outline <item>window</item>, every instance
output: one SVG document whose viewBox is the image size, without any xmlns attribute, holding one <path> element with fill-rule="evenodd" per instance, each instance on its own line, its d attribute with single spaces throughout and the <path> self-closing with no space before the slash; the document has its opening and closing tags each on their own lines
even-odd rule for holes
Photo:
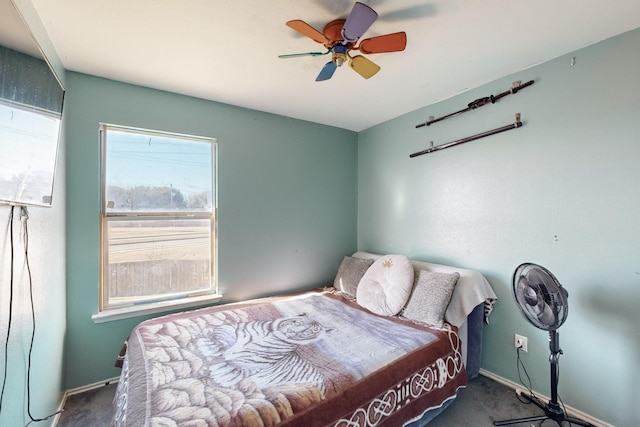
<svg viewBox="0 0 640 427">
<path fill-rule="evenodd" d="M 93 318 L 116 313 L 116 317 L 127 317 L 127 313 L 153 312 L 178 306 L 187 306 L 204 300 L 217 297 L 216 262 L 216 139 L 157 132 L 102 124 L 101 128 L 102 176 L 100 313 Z"/>
</svg>

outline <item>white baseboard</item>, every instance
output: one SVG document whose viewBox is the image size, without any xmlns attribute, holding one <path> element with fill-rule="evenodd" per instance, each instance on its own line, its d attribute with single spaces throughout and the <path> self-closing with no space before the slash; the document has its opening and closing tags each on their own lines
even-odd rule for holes
<svg viewBox="0 0 640 427">
<path fill-rule="evenodd" d="M 562 405 L 567 415 L 581 419 L 592 424 L 597 427 L 615 427 L 614 425 L 607 423 L 581 411 L 566 405 Z M 518 395 L 528 394 L 528 390 L 525 390 L 522 385 L 480 368 L 480 374 L 506 386 L 513 389 Z M 548 402 L 551 398 L 549 397 L 533 391 L 533 395 L 544 402 Z"/>
<path fill-rule="evenodd" d="M 58 407 L 56 416 L 53 418 L 52 427 L 56 427 L 58 423 L 65 406 L 67 398 L 70 396 L 102 387 L 118 382 L 119 377 L 115 377 L 113 378 L 91 384 L 67 390 L 63 394 L 62 399 Z"/>
</svg>

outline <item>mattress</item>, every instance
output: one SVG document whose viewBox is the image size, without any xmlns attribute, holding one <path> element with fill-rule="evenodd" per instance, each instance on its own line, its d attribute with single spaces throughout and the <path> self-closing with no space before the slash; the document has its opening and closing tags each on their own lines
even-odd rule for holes
<svg viewBox="0 0 640 427">
<path fill-rule="evenodd" d="M 468 383 L 457 327 L 448 325 L 438 330 L 397 316 L 382 316 L 374 314 L 338 294 L 319 289 L 299 294 L 275 297 L 184 312 L 145 321 L 133 330 L 126 342 L 121 375 L 114 401 L 114 426 L 397 426 L 420 417 L 430 409 L 439 408 Z"/>
</svg>

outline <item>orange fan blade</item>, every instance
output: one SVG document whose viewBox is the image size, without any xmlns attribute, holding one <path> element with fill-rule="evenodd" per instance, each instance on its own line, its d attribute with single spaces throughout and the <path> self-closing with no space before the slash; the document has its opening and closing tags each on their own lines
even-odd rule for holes
<svg viewBox="0 0 640 427">
<path fill-rule="evenodd" d="M 319 43 L 324 44 L 330 43 L 324 34 L 314 28 L 305 22 L 301 20 L 293 20 L 286 22 L 287 26 Z"/>
<path fill-rule="evenodd" d="M 407 38 L 405 32 L 400 32 L 369 38 L 362 41 L 357 49 L 364 54 L 370 54 L 392 52 L 402 51 L 406 48 Z"/>
</svg>

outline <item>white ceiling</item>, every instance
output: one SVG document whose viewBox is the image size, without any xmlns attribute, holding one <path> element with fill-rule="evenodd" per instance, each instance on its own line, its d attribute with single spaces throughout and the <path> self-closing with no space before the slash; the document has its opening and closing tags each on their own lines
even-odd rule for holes
<svg viewBox="0 0 640 427">
<path fill-rule="evenodd" d="M 324 50 L 322 46 L 286 27 L 284 22 L 300 18 L 320 31 L 328 21 L 347 16 L 353 5 L 351 0 L 32 0 L 65 69 L 358 131 L 483 84 L 640 26 L 640 0 L 363 0 L 380 14 L 363 38 L 400 31 L 407 32 L 408 42 L 405 52 L 367 55 L 383 69 L 367 81 L 346 66 L 338 69 L 331 80 L 315 83 L 315 78 L 330 56 L 278 59 L 279 54 Z"/>
<path fill-rule="evenodd" d="M 29 30 L 24 24 L 20 16 L 9 0 L 0 0 L 0 45 L 14 49 L 33 56 L 41 56 L 37 44 L 33 40 Z"/>
</svg>

